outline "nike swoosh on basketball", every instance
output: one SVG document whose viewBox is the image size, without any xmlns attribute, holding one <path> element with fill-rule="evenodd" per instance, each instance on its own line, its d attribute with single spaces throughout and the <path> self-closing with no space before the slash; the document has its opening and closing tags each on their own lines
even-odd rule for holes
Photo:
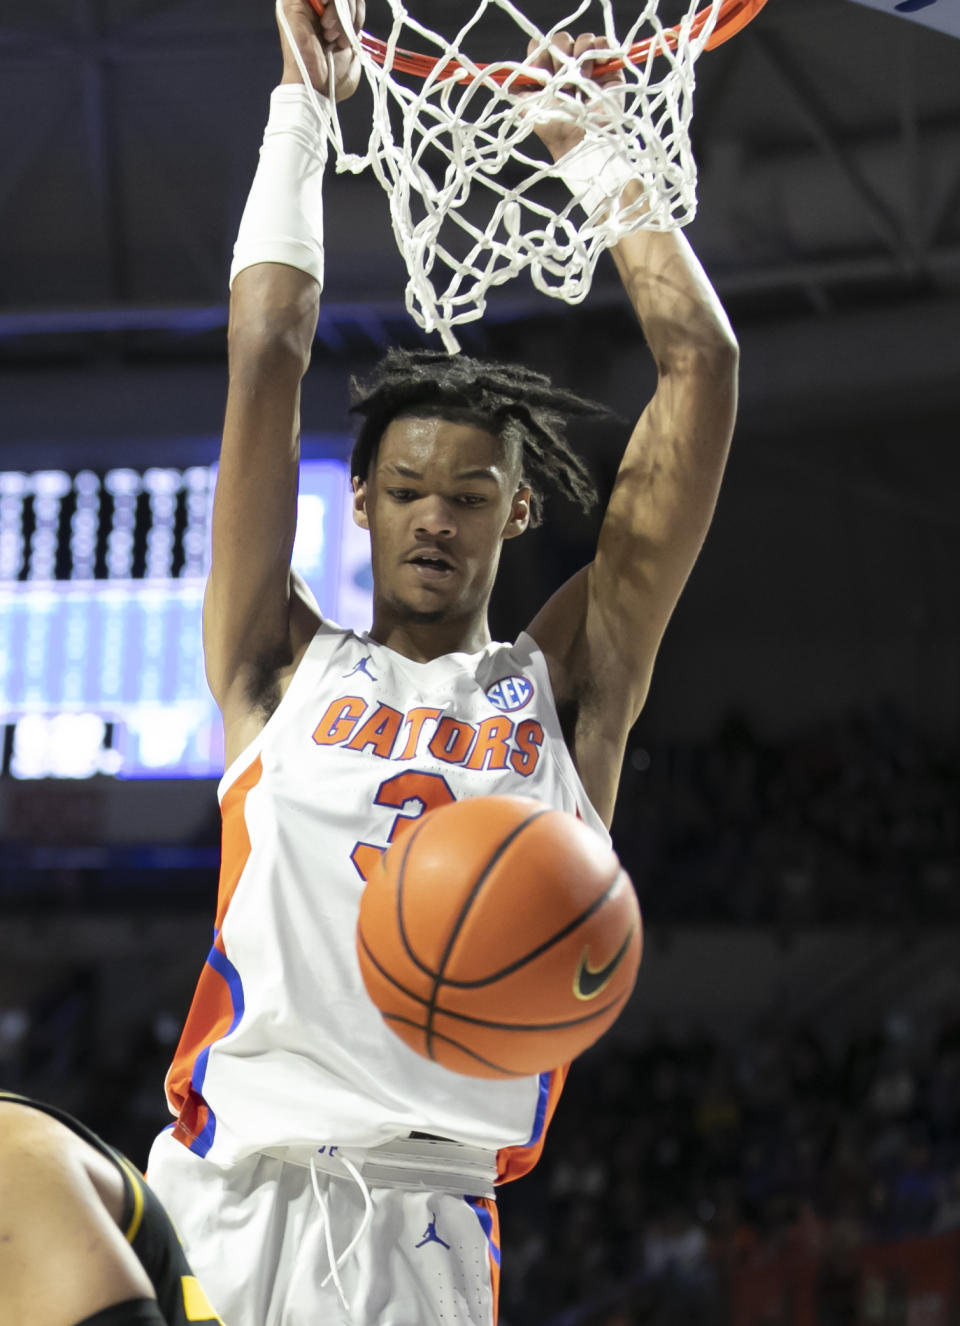
<svg viewBox="0 0 960 1326">
<path fill-rule="evenodd" d="M 629 947 L 633 933 L 632 926 L 620 947 L 608 963 L 598 969 L 592 968 L 589 963 L 589 945 L 581 956 L 573 982 L 573 991 L 576 998 L 586 1001 L 594 998 L 607 986 Z"/>
</svg>

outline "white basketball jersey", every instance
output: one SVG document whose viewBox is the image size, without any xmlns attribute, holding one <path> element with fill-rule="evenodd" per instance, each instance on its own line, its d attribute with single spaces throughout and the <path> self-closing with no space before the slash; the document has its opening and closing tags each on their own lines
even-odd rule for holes
<svg viewBox="0 0 960 1326">
<path fill-rule="evenodd" d="M 356 954 L 356 923 L 365 874 L 396 832 L 395 824 L 455 799 L 488 794 L 524 794 L 578 815 L 606 838 L 606 830 L 587 800 L 561 733 L 544 657 L 531 637 L 418 663 L 353 632 L 325 623 L 319 628 L 275 713 L 222 779 L 223 851 L 215 935 L 167 1082 L 175 1136 L 193 1151 L 221 1164 L 267 1149 L 328 1143 L 368 1147 L 419 1131 L 502 1152 L 501 1173 L 513 1175 L 534 1162 L 564 1074 L 499 1081 L 467 1078 L 436 1065 L 407 1048 L 386 1026 L 364 990 Z"/>
</svg>

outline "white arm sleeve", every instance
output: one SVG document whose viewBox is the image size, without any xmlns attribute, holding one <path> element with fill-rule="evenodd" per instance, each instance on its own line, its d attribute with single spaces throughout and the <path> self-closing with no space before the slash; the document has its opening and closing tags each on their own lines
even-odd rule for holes
<svg viewBox="0 0 960 1326">
<path fill-rule="evenodd" d="M 555 164 L 553 174 L 565 184 L 589 218 L 603 206 L 618 197 L 627 183 L 636 177 L 636 172 L 629 162 L 617 154 L 615 148 L 589 143 L 585 140 L 570 151 Z"/>
<path fill-rule="evenodd" d="M 240 271 L 252 265 L 265 262 L 283 263 L 308 273 L 323 287 L 324 263 L 322 185 L 328 147 L 325 125 L 319 120 L 316 105 L 329 112 L 325 98 L 313 97 L 303 84 L 282 84 L 271 93 L 270 111 L 254 179 L 240 224 L 230 274 L 230 286 Z"/>
</svg>

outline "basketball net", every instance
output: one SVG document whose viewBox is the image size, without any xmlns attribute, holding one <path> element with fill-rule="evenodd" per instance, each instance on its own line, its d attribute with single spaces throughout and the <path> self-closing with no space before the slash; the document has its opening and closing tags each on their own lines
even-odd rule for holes
<svg viewBox="0 0 960 1326">
<path fill-rule="evenodd" d="M 394 236 L 407 268 L 406 308 L 425 332 L 437 331 L 451 354 L 459 348 L 453 328 L 483 317 L 488 291 L 527 270 L 536 289 L 574 305 L 587 295 L 600 253 L 637 228 L 668 230 L 687 225 L 696 213 L 696 168 L 690 144 L 695 62 L 709 40 L 722 0 L 714 0 L 698 15 L 698 0 L 689 0 L 685 18 L 668 29 L 657 16 L 658 0 L 619 0 L 635 14 L 625 32 L 616 32 L 612 0 L 584 0 L 547 30 L 540 29 L 509 0 L 484 0 L 451 40 L 441 36 L 409 14 L 402 0 L 389 0 L 394 22 L 383 43 L 354 34 L 345 0 L 326 0 L 336 6 L 344 31 L 350 34 L 374 103 L 367 150 L 360 154 L 346 150 L 331 87 L 332 118 L 313 92 L 317 112 L 336 151 L 338 172 L 371 169 L 387 194 Z M 561 182 L 532 125 L 548 120 L 563 121 L 584 131 L 583 152 L 602 167 L 605 161 L 623 163 L 644 188 L 624 204 L 617 195 L 622 183 L 587 215 Z M 524 53 L 530 38 L 545 49 L 558 31 L 597 30 L 604 49 L 560 59 L 554 74 L 516 59 L 481 65 L 466 54 L 476 27 L 491 7 L 504 11 L 517 26 L 514 49 Z M 604 87 L 584 74 L 584 65 L 612 59 L 622 64 L 622 82 Z M 426 73 L 406 73 L 409 35 L 417 46 L 428 45 L 435 59 Z M 312 85 L 278 0 L 277 16 L 309 89 Z"/>
</svg>

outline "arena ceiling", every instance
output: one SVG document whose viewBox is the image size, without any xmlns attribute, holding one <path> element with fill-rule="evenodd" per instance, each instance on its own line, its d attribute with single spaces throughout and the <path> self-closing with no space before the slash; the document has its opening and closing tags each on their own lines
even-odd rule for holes
<svg viewBox="0 0 960 1326">
<path fill-rule="evenodd" d="M 35 0 L 6 10 L 0 25 L 0 354 L 56 354 L 63 337 L 129 330 L 174 337 L 224 327 L 228 260 L 279 65 L 271 0 Z M 954 302 L 960 282 L 960 41 L 844 0 L 773 0 L 748 29 L 700 62 L 695 117 L 696 152 L 701 168 L 700 211 L 690 235 L 740 323 L 895 304 L 903 299 Z M 350 326 L 374 341 L 411 334 L 402 306 L 403 271 L 394 248 L 383 194 L 370 176 L 332 178 L 327 192 L 328 280 L 321 334 L 334 351 Z M 493 319 L 551 315 L 551 304 L 520 279 L 491 302 Z M 430 25 L 448 24 L 452 0 L 410 0 L 409 8 Z M 511 21 L 492 18 L 481 38 L 492 50 L 517 44 Z M 368 0 L 367 30 L 386 30 L 387 0 Z M 614 296 L 613 276 L 604 270 L 589 304 L 595 309 Z M 539 18 L 556 13 L 556 0 L 527 0 L 527 11 Z M 348 133 L 363 134 L 360 102 L 346 115 Z"/>
</svg>

